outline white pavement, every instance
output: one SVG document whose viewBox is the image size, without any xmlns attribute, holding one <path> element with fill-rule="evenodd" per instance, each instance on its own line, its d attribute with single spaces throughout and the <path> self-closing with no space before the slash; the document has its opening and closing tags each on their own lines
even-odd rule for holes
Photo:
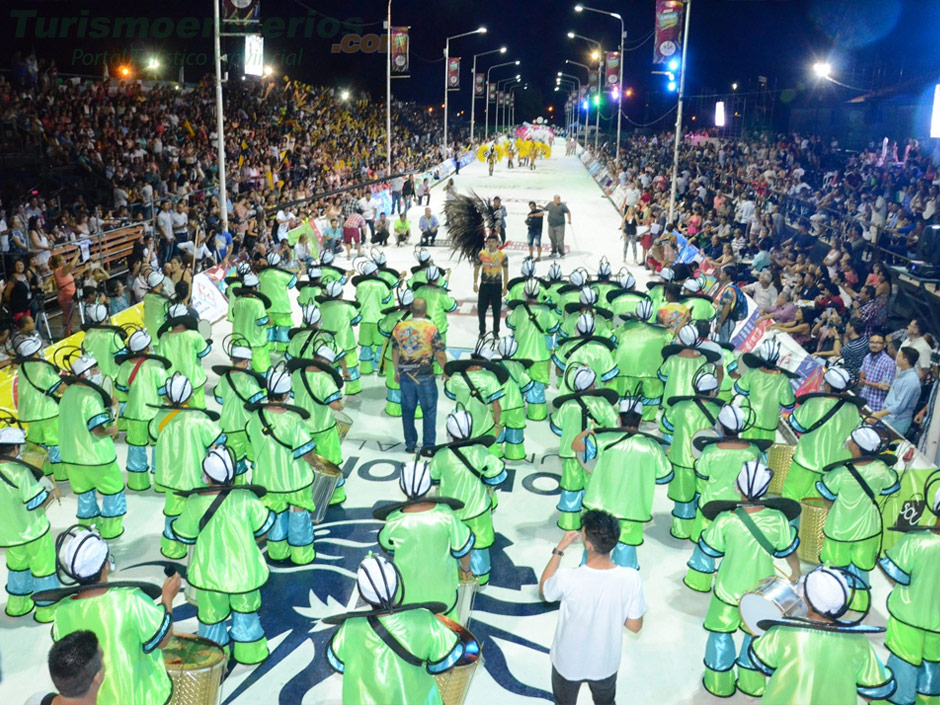
<svg viewBox="0 0 940 705">
<path fill-rule="evenodd" d="M 364 393 L 346 401 L 354 426 L 344 445 L 349 500 L 344 510 L 332 510 L 316 532 L 317 561 L 308 567 L 273 566 L 268 586 L 262 590 L 262 620 L 273 653 L 259 668 L 237 667 L 224 685 L 225 704 L 238 705 L 341 703 L 341 681 L 325 664 L 324 649 L 333 630 L 315 620 L 355 605 L 354 570 L 367 551 L 374 549 L 378 524 L 370 516 L 376 502 L 401 500 L 396 480 L 399 463 L 406 460 L 400 422 L 384 416 L 384 381 L 375 377 L 363 380 Z M 538 599 L 537 580 L 561 532 L 555 525 L 559 466 L 557 439 L 544 424 L 529 423 L 526 440 L 529 458 L 513 464 L 493 521 L 498 535 L 493 551 L 492 583 L 477 596 L 471 629 L 482 640 L 486 667 L 476 669 L 467 705 L 512 705 L 545 702 L 550 693 L 549 647 L 556 622 L 555 610 Z M 669 537 L 670 507 L 664 487 L 657 489 L 654 510 L 639 557 L 648 609 L 641 634 L 625 633 L 618 687 L 621 701 L 670 705 L 716 701 L 700 685 L 706 636 L 702 624 L 710 596 L 691 593 L 681 582 L 693 546 Z M 618 214 L 575 157 L 563 157 L 564 145 L 558 142 L 555 157 L 538 162 L 537 170 L 498 168 L 491 178 L 479 162 L 466 167 L 455 180 L 459 192 L 473 190 L 485 197 L 500 196 L 507 208 L 511 276 L 517 276 L 526 251 L 524 217 L 531 199 L 545 204 L 556 192 L 570 205 L 573 222 L 565 240 L 571 251 L 561 263 L 566 274 L 579 265 L 594 273 L 600 256 L 607 255 L 615 272 L 622 264 Z M 49 627 L 0 615 L 0 704 L 18 705 L 34 692 L 51 690 L 44 659 L 51 643 Z M 162 582 L 158 539 L 163 526 L 161 497 L 129 493 L 125 535 L 113 544 L 120 578 Z M 448 338 L 451 349 L 472 347 L 478 335 L 470 265 L 449 261 L 447 248 L 431 248 L 438 265 L 452 268 L 451 289 L 462 303 L 452 320 Z M 71 494 L 48 511 L 55 533 L 74 522 L 75 498 Z M 178 598 L 176 631 L 195 632 L 195 611 Z M 229 328 L 224 320 L 213 327 L 214 348 L 205 367 L 226 362 L 219 344 Z M 390 267 L 405 269 L 413 265 L 412 248 L 386 248 Z M 875 575 L 874 624 L 884 624 L 885 581 Z M 442 394 L 438 415 L 438 439 L 443 438 L 443 418 L 451 404 Z M 577 566 L 581 553 L 576 548 L 563 561 L 564 566 Z M 440 215 L 441 188 L 432 191 L 432 210 Z M 642 287 L 648 277 L 642 267 L 630 267 Z M 416 243 L 419 208 L 410 211 Z M 543 258 L 537 273 L 544 274 L 550 262 Z M 118 456 L 123 464 L 127 448 L 121 442 Z M 586 687 L 578 703 L 591 702 Z M 755 702 L 738 694 L 731 702 Z M 216 379 L 211 372 L 207 390 L 213 389 Z"/>
</svg>

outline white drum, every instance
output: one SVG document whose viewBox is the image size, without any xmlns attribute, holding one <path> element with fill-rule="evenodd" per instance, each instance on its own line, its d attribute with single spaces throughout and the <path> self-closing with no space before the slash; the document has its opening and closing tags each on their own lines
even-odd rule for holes
<svg viewBox="0 0 940 705">
<path fill-rule="evenodd" d="M 750 632 L 756 637 L 762 635 L 765 631 L 757 626 L 762 620 L 778 620 L 789 617 L 805 617 L 808 613 L 808 607 L 796 587 L 786 579 L 778 576 L 772 576 L 763 579 L 740 599 L 740 611 L 742 620 Z"/>
</svg>

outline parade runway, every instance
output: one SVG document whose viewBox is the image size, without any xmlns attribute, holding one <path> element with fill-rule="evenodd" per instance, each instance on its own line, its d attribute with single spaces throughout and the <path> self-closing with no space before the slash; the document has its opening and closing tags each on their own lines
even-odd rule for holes
<svg viewBox="0 0 940 705">
<path fill-rule="evenodd" d="M 342 679 L 328 668 L 323 652 L 335 628 L 319 622 L 323 616 L 344 611 L 356 604 L 355 569 L 367 552 L 378 549 L 375 536 L 381 524 L 370 517 L 374 505 L 401 499 L 396 476 L 406 458 L 400 420 L 384 416 L 384 380 L 375 376 L 363 379 L 363 393 L 347 400 L 346 411 L 355 422 L 343 448 L 348 499 L 343 509 L 331 509 L 315 531 L 316 562 L 306 567 L 272 566 L 270 580 L 262 592 L 261 618 L 272 653 L 258 668 L 236 667 L 223 686 L 226 705 L 263 705 L 340 704 Z M 511 463 L 493 521 L 497 536 L 492 550 L 492 582 L 477 595 L 470 628 L 483 645 L 484 666 L 475 671 L 467 705 L 518 705 L 550 701 L 550 646 L 556 622 L 556 606 L 543 603 L 538 594 L 537 580 L 562 532 L 555 527 L 560 471 L 557 439 L 545 423 L 530 422 L 526 431 L 527 459 Z M 669 537 L 671 505 L 664 486 L 656 489 L 653 522 L 646 527 L 646 542 L 637 550 L 648 608 L 641 634 L 625 633 L 618 687 L 621 702 L 663 705 L 718 702 L 700 686 L 706 634 L 702 626 L 710 596 L 691 592 L 681 582 L 693 545 Z M 552 159 L 539 161 L 537 171 L 499 165 L 491 178 L 483 164 L 473 163 L 454 179 L 460 194 L 473 190 L 485 197 L 500 196 L 508 210 L 510 276 L 517 276 L 526 253 L 524 217 L 531 199 L 544 204 L 557 192 L 572 210 L 573 227 L 567 229 L 568 256 L 560 262 L 566 275 L 579 265 L 594 273 L 600 256 L 607 255 L 616 273 L 622 262 L 618 214 L 576 158 L 563 156 L 564 145 L 558 142 Z M 49 627 L 0 615 L 0 704 L 17 705 L 36 692 L 52 690 L 44 660 L 51 643 Z M 163 527 L 161 495 L 129 493 L 125 535 L 112 544 L 118 570 L 115 579 L 163 581 L 159 536 Z M 460 303 L 447 333 L 451 357 L 465 356 L 478 337 L 471 265 L 450 261 L 447 247 L 435 247 L 431 254 L 439 265 L 451 269 L 451 290 Z M 48 511 L 55 533 L 74 522 L 76 499 L 71 493 Z M 884 625 L 887 586 L 880 574 L 873 573 L 873 612 L 868 622 Z M 195 610 L 180 594 L 174 614 L 176 632 L 196 632 Z M 204 366 L 227 363 L 220 344 L 229 327 L 224 320 L 212 327 L 215 344 Z M 399 270 L 414 265 L 412 247 L 387 247 L 388 265 Z M 438 441 L 443 440 L 443 420 L 453 404 L 442 395 L 438 411 Z M 418 241 L 417 222 L 423 208 L 411 209 L 412 243 Z M 432 211 L 441 215 L 442 189 L 432 191 Z M 642 267 L 630 266 L 642 289 L 648 277 Z M 581 550 L 571 550 L 562 566 L 575 567 Z M 209 402 L 216 377 L 209 371 L 206 397 Z M 537 274 L 544 275 L 551 261 L 546 258 L 538 264 Z M 118 443 L 122 468 L 127 447 Z M 755 702 L 739 694 L 730 702 Z M 591 702 L 585 687 L 579 703 Z"/>
</svg>

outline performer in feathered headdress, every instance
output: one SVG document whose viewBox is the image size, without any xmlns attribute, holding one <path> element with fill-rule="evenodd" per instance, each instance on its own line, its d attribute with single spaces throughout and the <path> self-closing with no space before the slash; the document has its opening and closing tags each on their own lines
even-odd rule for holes
<svg viewBox="0 0 940 705">
<path fill-rule="evenodd" d="M 465 258 L 469 261 L 476 261 L 478 255 L 484 248 L 484 240 L 488 234 L 495 233 L 498 225 L 495 216 L 493 203 L 472 192 L 467 195 L 458 195 L 453 199 L 446 202 L 444 207 L 445 223 L 451 243 L 453 253 L 458 254 L 458 260 Z"/>
</svg>

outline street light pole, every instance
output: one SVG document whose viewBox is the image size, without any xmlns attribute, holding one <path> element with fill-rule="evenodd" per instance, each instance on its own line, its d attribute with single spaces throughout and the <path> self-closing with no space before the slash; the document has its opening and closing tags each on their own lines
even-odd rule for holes
<svg viewBox="0 0 940 705">
<path fill-rule="evenodd" d="M 517 74 L 517 77 L 508 83 L 506 87 L 506 99 L 504 108 L 503 129 L 505 130 L 507 126 L 507 122 L 510 127 L 514 126 L 511 116 L 512 114 L 513 91 L 522 84 L 521 78 Z"/>
<path fill-rule="evenodd" d="M 485 91 L 486 108 L 485 109 L 485 131 L 484 140 L 486 140 L 488 136 L 488 128 L 489 98 L 490 72 L 494 69 L 506 66 L 513 65 L 519 66 L 520 62 L 519 60 L 515 60 L 494 65 L 487 70 L 486 86 Z"/>
<path fill-rule="evenodd" d="M 674 151 L 669 212 L 669 221 L 674 223 L 675 206 L 677 191 L 677 181 L 679 157 L 679 150 L 681 137 L 684 88 L 686 61 L 688 49 L 689 20 L 691 4 L 691 0 L 686 0 L 685 7 L 683 38 L 678 91 L 677 115 L 675 129 Z"/>
<path fill-rule="evenodd" d="M 624 53 L 624 44 L 626 36 L 623 20 L 621 15 L 617 13 L 601 10 L 579 4 L 575 6 L 575 12 L 587 11 L 605 15 L 615 18 L 620 22 L 620 36 L 618 90 L 617 102 L 617 116 L 616 159 L 619 164 L 621 137 L 621 106 L 623 95 L 623 75 Z"/>
<path fill-rule="evenodd" d="M 575 77 L 559 72 L 556 78 L 556 91 L 564 84 L 566 88 L 577 89 L 579 93 L 580 81 Z M 568 124 L 566 126 L 566 133 L 570 126 L 571 122 L 566 113 L 566 120 Z M 562 78 L 567 76 L 571 78 Z"/>
<path fill-rule="evenodd" d="M 392 29 L 391 20 L 392 0 L 388 0 L 387 25 L 387 34 L 386 49 L 387 53 L 386 78 L 387 97 L 386 104 L 386 141 L 387 159 L 386 178 L 390 178 L 392 173 L 392 150 L 391 145 L 392 141 L 391 126 L 391 77 L 392 55 Z"/>
<path fill-rule="evenodd" d="M 443 140 L 442 149 L 444 158 L 446 158 L 447 148 L 448 143 L 447 138 L 448 126 L 447 121 L 448 117 L 449 89 L 448 81 L 449 75 L 449 44 L 451 39 L 455 39 L 480 33 L 486 33 L 486 27 L 479 27 L 478 29 L 452 36 L 446 38 L 444 52 L 444 117 Z"/>
<path fill-rule="evenodd" d="M 495 53 L 505 53 L 507 49 L 505 46 L 498 49 L 475 54 L 473 58 L 472 73 L 471 108 L 471 120 L 470 141 L 473 142 L 474 138 L 475 116 L 475 105 L 477 97 L 475 93 L 477 71 L 476 73 L 477 57 Z M 486 99 L 485 94 L 483 99 Z"/>
<path fill-rule="evenodd" d="M 596 47 L 595 51 L 597 55 L 598 66 L 597 67 L 597 88 L 598 92 L 597 97 L 598 103 L 596 107 L 595 138 L 594 150 L 597 152 L 598 145 L 600 104 L 601 80 L 601 75 L 603 51 L 600 42 L 585 36 L 572 32 L 568 32 L 567 36 L 570 38 L 577 38 L 585 41 Z"/>
<path fill-rule="evenodd" d="M 505 108 L 505 98 L 502 104 L 500 104 L 499 99 L 501 85 L 512 81 L 517 80 L 521 77 L 517 74 L 516 76 L 496 81 L 497 89 L 497 100 L 496 123 L 495 131 L 498 135 L 500 122 L 502 122 L 504 129 L 505 127 L 505 113 L 503 109 Z"/>
<path fill-rule="evenodd" d="M 584 147 L 587 148 L 587 133 L 589 114 L 589 107 L 590 103 L 588 100 L 588 106 L 585 110 L 584 129 L 585 136 L 584 137 Z M 568 59 L 566 59 L 566 64 L 570 64 L 578 66 L 586 70 L 588 76 L 590 76 L 591 70 L 589 66 L 585 64 Z M 580 118 L 580 102 L 581 98 L 580 93 L 580 89 L 579 87 L 577 104 L 578 110 L 578 115 Z M 580 129 L 578 131 L 580 135 Z"/>
<path fill-rule="evenodd" d="M 222 84 L 220 37 L 221 28 L 219 4 L 216 0 L 213 0 L 214 24 L 215 72 L 216 122 L 218 171 L 219 181 L 219 193 L 220 215 L 223 233 L 228 231 L 227 195 L 226 182 L 225 147 Z"/>
</svg>

